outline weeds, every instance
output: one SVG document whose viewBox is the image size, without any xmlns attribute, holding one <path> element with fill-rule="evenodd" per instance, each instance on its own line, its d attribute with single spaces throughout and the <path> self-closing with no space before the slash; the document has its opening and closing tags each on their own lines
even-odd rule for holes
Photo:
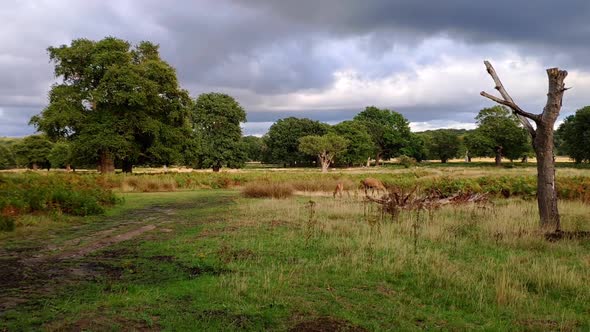
<svg viewBox="0 0 590 332">
<path fill-rule="evenodd" d="M 292 196 L 294 190 L 291 185 L 282 183 L 261 181 L 262 182 L 254 182 L 246 184 L 242 190 L 243 196 L 251 198 L 270 198 L 283 199 Z"/>
</svg>

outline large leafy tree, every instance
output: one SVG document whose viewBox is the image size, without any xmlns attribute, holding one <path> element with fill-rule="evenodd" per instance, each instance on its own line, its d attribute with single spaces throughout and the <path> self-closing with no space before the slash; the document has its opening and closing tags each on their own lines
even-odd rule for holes
<svg viewBox="0 0 590 332">
<path fill-rule="evenodd" d="M 126 41 L 111 36 L 98 41 L 83 39 L 74 40 L 71 44 L 48 48 L 50 59 L 55 65 L 55 75 L 62 81 L 52 86 L 49 96 L 49 104 L 41 114 L 32 118 L 30 122 L 54 140 L 63 139 L 70 141 L 79 159 L 98 162 L 101 172 L 113 172 L 115 160 L 120 162 L 124 171 L 132 171 L 132 164 L 166 164 L 181 160 L 181 141 L 190 131 L 188 119 L 191 101 L 186 91 L 180 89 L 175 70 L 160 58 L 158 46 L 149 42 L 142 42 L 134 48 Z"/>
<path fill-rule="evenodd" d="M 320 163 L 322 172 L 326 172 L 336 156 L 347 150 L 348 140 L 334 133 L 329 133 L 322 136 L 315 135 L 305 136 L 299 139 L 299 150 L 306 154 L 317 157 Z"/>
<path fill-rule="evenodd" d="M 252 136 L 244 136 L 243 141 L 248 162 L 249 161 L 261 161 L 263 157 L 263 154 L 265 147 L 262 137 Z"/>
<path fill-rule="evenodd" d="M 453 132 L 448 130 L 442 129 L 443 130 L 438 130 L 431 133 L 431 139 L 429 140 L 429 144 L 428 149 L 431 159 L 439 159 L 442 163 L 446 163 L 450 159 L 458 157 L 460 150 L 461 146 L 461 142 L 458 135 Z"/>
<path fill-rule="evenodd" d="M 337 162 L 350 166 L 357 165 L 363 165 L 366 163 L 367 159 L 374 155 L 374 146 L 371 135 L 369 133 L 367 128 L 362 122 L 356 121 L 344 121 L 331 128 L 336 134 L 344 138 L 349 142 L 346 150 L 337 157 Z"/>
<path fill-rule="evenodd" d="M 73 161 L 71 145 L 69 143 L 62 141 L 58 141 L 60 142 L 55 143 L 52 148 L 48 156 L 48 160 L 53 168 L 65 168 L 68 170 L 70 170 Z"/>
<path fill-rule="evenodd" d="M 50 167 L 49 157 L 53 144 L 43 135 L 32 135 L 26 137 L 14 146 L 14 152 L 18 165 L 34 169 L 38 169 L 40 167 L 49 169 Z"/>
<path fill-rule="evenodd" d="M 16 167 L 16 161 L 13 150 L 15 145 L 20 141 L 20 139 L 8 138 L 0 138 L 0 169 L 8 169 Z"/>
<path fill-rule="evenodd" d="M 414 159 L 419 162 L 429 159 L 429 153 L 428 149 L 430 141 L 430 136 L 423 133 L 410 133 L 407 145 L 400 150 L 400 154 L 410 157 Z"/>
<path fill-rule="evenodd" d="M 590 106 L 587 106 L 576 111 L 576 113 L 567 117 L 558 129 L 556 135 L 561 141 L 560 150 L 571 158 L 577 163 L 586 162 L 590 162 Z"/>
<path fill-rule="evenodd" d="M 511 160 L 523 157 L 530 150 L 527 131 L 521 125 L 517 117 L 513 114 L 504 106 L 494 106 L 494 107 L 482 109 L 476 117 L 478 126 L 467 140 L 470 153 L 474 156 L 478 156 L 495 157 L 496 164 L 500 165 L 503 156 Z"/>
<path fill-rule="evenodd" d="M 408 140 L 410 136 L 410 131 L 409 122 L 399 113 L 386 109 L 380 109 L 374 106 L 370 106 L 355 116 L 353 120 L 362 122 L 367 128 L 372 137 L 375 150 L 375 155 L 376 165 L 379 165 L 380 159 L 387 159 L 398 156 L 402 148 L 408 145 Z"/>
<path fill-rule="evenodd" d="M 316 121 L 305 118 L 301 118 L 289 117 L 290 118 L 281 119 L 272 125 L 264 139 L 265 144 L 267 148 L 265 158 L 265 162 L 278 163 L 291 166 L 304 164 L 309 165 L 313 163 L 317 158 L 304 153 L 299 150 L 299 138 L 311 135 L 325 135 L 328 131 L 329 125 Z"/>
<path fill-rule="evenodd" d="M 198 141 L 200 142 L 199 158 L 197 166 L 205 168 L 211 167 L 216 172 L 220 170 L 224 165 L 233 168 L 238 168 L 243 166 L 247 158 L 245 147 L 243 143 L 242 134 L 240 123 L 246 122 L 246 114 L 244 110 L 237 101 L 229 95 L 218 93 L 207 93 L 199 96 L 195 104 L 194 111 L 194 126 Z"/>
</svg>

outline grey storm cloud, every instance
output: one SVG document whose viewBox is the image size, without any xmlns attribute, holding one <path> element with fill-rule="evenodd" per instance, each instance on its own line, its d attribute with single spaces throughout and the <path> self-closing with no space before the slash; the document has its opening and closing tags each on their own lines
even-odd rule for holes
<svg viewBox="0 0 590 332">
<path fill-rule="evenodd" d="M 323 111 L 312 106 L 290 110 L 265 109 L 264 99 L 270 96 L 312 91 L 320 93 L 334 85 L 336 72 L 352 67 L 362 72 L 367 80 L 383 78 L 404 71 L 412 75 L 412 66 L 436 63 L 445 52 L 455 52 L 465 58 L 481 59 L 482 54 L 493 56 L 508 50 L 527 55 L 531 54 L 542 63 L 583 70 L 590 67 L 590 48 L 587 43 L 590 32 L 590 2 L 583 0 L 558 2 L 545 0 L 529 1 L 418 0 L 408 1 L 380 0 L 301 0 L 297 1 L 245 0 L 158 1 L 154 0 L 86 1 L 67 1 L 7 0 L 0 3 L 0 93 L 0 136 L 30 134 L 34 129 L 27 126 L 29 118 L 43 109 L 47 101 L 47 92 L 54 80 L 46 48 L 67 43 L 76 38 L 98 39 L 111 35 L 135 42 L 150 40 L 160 44 L 163 57 L 176 67 L 182 84 L 194 95 L 208 91 L 221 91 L 237 94 L 248 111 L 248 121 L 267 123 L 286 116 L 304 116 L 332 122 L 348 119 L 363 108 L 353 106 Z M 386 105 L 398 110 L 412 121 L 440 120 L 473 121 L 474 112 L 485 103 L 475 96 L 467 101 L 458 100 L 456 105 L 446 104 L 440 107 L 418 103 L 404 106 Z M 442 51 L 425 43 L 437 37 L 457 42 Z M 391 56 L 392 50 L 403 57 Z"/>
</svg>

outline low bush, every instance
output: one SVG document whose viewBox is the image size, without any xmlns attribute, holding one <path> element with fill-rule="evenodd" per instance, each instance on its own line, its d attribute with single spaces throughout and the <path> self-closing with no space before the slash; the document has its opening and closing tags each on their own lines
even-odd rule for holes
<svg viewBox="0 0 590 332">
<path fill-rule="evenodd" d="M 2 229 L 11 228 L 10 219 L 14 224 L 14 218 L 23 214 L 41 212 L 57 212 L 71 215 L 82 216 L 100 214 L 104 212 L 104 206 L 115 204 L 118 200 L 111 190 L 104 188 L 90 177 L 67 174 L 60 174 L 42 175 L 34 173 L 25 173 L 21 174 L 0 175 L 0 216 L 2 216 Z"/>
<path fill-rule="evenodd" d="M 15 228 L 15 218 L 11 216 L 6 216 L 0 215 L 0 232 L 3 231 L 13 231 Z"/>
<path fill-rule="evenodd" d="M 278 199 L 287 198 L 293 195 L 294 189 L 291 185 L 287 183 L 283 183 L 262 181 L 252 182 L 245 185 L 242 192 L 245 197 L 254 198 L 274 198 Z"/>
</svg>

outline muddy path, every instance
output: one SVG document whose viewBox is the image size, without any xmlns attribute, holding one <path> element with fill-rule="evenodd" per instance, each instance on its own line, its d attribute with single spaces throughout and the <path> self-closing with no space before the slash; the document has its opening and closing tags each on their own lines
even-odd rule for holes
<svg viewBox="0 0 590 332">
<path fill-rule="evenodd" d="M 16 242 L 0 248 L 0 318 L 8 310 L 20 305 L 30 305 L 31 301 L 57 293 L 64 287 L 99 277 L 115 277 L 121 273 L 116 264 L 105 264 L 104 261 L 113 262 L 128 258 L 131 253 L 121 249 L 109 250 L 109 248 L 126 241 L 141 241 L 149 237 L 153 239 L 170 235 L 174 226 L 187 221 L 185 217 L 177 215 L 179 211 L 201 207 L 206 208 L 220 202 L 212 203 L 203 198 L 196 201 L 153 205 L 129 211 L 115 217 L 106 217 L 98 222 L 73 226 L 66 230 L 59 230 L 34 235 L 24 241 Z"/>
</svg>

